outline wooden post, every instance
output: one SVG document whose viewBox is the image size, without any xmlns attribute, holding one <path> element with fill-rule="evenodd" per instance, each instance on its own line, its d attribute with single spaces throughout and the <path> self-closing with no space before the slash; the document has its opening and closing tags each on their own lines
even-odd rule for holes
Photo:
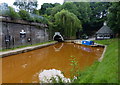
<svg viewBox="0 0 120 85">
<path fill-rule="evenodd" d="M 103 40 L 104 38 L 104 33 L 103 35 Z"/>
</svg>

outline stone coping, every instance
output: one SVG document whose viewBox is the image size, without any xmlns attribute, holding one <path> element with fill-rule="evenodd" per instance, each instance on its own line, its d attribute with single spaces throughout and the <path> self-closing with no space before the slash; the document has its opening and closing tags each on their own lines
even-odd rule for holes
<svg viewBox="0 0 120 85">
<path fill-rule="evenodd" d="M 104 49 L 102 54 L 101 57 L 97 60 L 100 62 L 103 60 L 107 48 L 107 45 L 102 45 L 102 46 L 104 46 Z M 101 44 L 100 44 L 101 45 Z"/>
<path fill-rule="evenodd" d="M 2 22 L 15 23 L 28 25 L 38 26 L 42 27 L 46 27 L 47 29 L 48 26 L 46 24 L 34 22 L 30 22 L 25 20 L 19 19 L 11 19 L 10 17 L 6 17 L 6 19 L 3 15 L 0 19 L 2 19 L 0 21 Z"/>
<path fill-rule="evenodd" d="M 0 57 L 3 58 L 1 57 L 6 57 L 12 55 L 14 55 L 27 52 L 30 51 L 41 48 L 52 45 L 56 44 L 58 42 L 53 42 L 45 44 L 35 46 L 27 47 L 14 50 L 12 50 L 4 52 L 0 52 Z"/>
</svg>

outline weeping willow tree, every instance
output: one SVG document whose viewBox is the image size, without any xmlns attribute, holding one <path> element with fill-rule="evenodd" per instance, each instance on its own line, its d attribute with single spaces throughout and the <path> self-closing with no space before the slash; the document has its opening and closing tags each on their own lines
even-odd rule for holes
<svg viewBox="0 0 120 85">
<path fill-rule="evenodd" d="M 64 10 L 62 10 L 56 14 L 55 15 L 55 22 L 56 26 L 55 30 L 58 31 L 59 31 L 67 38 L 75 37 L 76 36 L 76 32 L 82 30 L 82 27 L 81 22 L 77 17 L 77 16 L 72 13 L 69 12 L 69 11 L 62 9 Z"/>
</svg>

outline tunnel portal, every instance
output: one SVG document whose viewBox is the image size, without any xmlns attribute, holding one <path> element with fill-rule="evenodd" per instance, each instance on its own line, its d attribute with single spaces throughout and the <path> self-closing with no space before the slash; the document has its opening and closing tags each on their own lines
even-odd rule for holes
<svg viewBox="0 0 120 85">
<path fill-rule="evenodd" d="M 53 40 L 60 42 L 64 41 L 64 39 L 60 33 L 61 32 L 55 32 L 54 37 L 53 35 Z"/>
</svg>

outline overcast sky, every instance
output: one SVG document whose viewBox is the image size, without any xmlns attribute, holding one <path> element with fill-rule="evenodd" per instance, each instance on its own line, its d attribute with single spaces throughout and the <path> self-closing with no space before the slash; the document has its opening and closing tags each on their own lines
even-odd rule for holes
<svg viewBox="0 0 120 85">
<path fill-rule="evenodd" d="M 63 0 L 37 0 L 38 2 L 38 10 L 40 8 L 43 3 L 60 3 L 61 4 L 65 1 Z M 0 4 L 1 3 L 5 2 L 6 3 L 10 6 L 13 6 L 13 4 L 15 0 L 0 0 Z"/>
</svg>

